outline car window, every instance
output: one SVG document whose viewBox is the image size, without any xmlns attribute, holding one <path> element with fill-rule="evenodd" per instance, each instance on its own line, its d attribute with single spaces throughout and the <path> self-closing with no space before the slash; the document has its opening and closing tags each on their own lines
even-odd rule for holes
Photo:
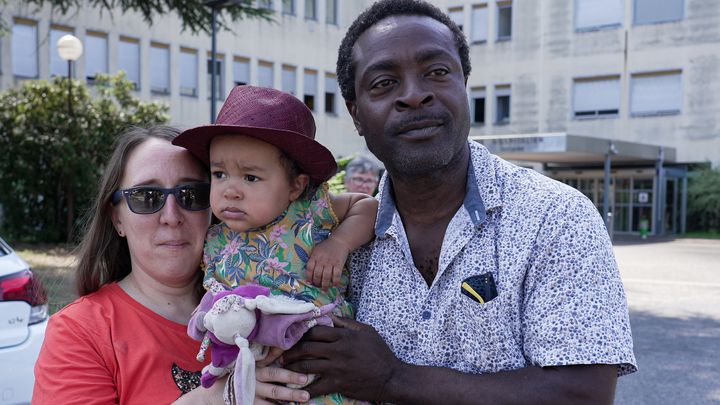
<svg viewBox="0 0 720 405">
<path fill-rule="evenodd" d="M 10 253 L 12 250 L 6 243 L 3 239 L 0 238 L 0 257 L 10 254 Z"/>
</svg>

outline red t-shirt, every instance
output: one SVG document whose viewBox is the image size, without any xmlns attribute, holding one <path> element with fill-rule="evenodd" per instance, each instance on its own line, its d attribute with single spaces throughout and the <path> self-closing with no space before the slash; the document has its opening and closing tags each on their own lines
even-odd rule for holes
<svg viewBox="0 0 720 405">
<path fill-rule="evenodd" d="M 47 327 L 45 339 L 35 369 L 35 384 L 32 404 L 169 404 L 199 384 L 200 371 L 204 365 L 195 359 L 200 343 L 187 336 L 187 327 L 164 318 L 140 304 L 123 291 L 117 283 L 102 286 L 99 291 L 80 298 L 52 316 Z"/>
</svg>

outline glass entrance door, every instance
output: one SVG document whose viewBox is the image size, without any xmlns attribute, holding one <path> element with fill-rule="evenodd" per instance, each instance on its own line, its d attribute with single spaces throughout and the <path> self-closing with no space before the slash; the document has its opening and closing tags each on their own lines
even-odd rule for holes
<svg viewBox="0 0 720 405">
<path fill-rule="evenodd" d="M 649 233 L 652 234 L 652 216 L 654 197 L 653 186 L 654 182 L 652 178 L 645 179 L 635 178 L 633 181 L 632 214 L 632 232 L 640 232 L 641 228 L 641 225 L 646 225 Z"/>
<path fill-rule="evenodd" d="M 615 178 L 613 182 L 614 184 L 614 201 L 611 201 L 611 211 L 613 214 L 614 232 L 625 233 L 630 232 L 631 216 L 631 185 L 632 183 L 630 178 Z"/>
</svg>

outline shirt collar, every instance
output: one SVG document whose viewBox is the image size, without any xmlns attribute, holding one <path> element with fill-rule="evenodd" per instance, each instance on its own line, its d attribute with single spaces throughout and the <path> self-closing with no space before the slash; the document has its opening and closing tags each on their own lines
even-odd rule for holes
<svg viewBox="0 0 720 405">
<path fill-rule="evenodd" d="M 463 205 L 475 227 L 482 225 L 486 219 L 486 210 L 500 205 L 497 195 L 497 186 L 494 182 L 494 176 L 483 169 L 480 174 L 488 177 L 489 184 L 483 185 L 476 175 L 475 168 L 476 159 L 484 160 L 483 164 L 478 167 L 486 167 L 491 165 L 488 152 L 484 148 L 478 149 L 474 145 L 481 146 L 474 142 L 470 141 L 470 160 L 468 166 L 466 185 L 466 193 Z M 379 205 L 375 231 L 376 238 L 385 235 L 393 224 L 393 220 L 397 211 L 394 199 L 392 181 L 389 174 L 385 172 L 379 186 Z M 482 191 L 490 192 L 491 203 L 487 207 L 481 195 Z"/>
</svg>

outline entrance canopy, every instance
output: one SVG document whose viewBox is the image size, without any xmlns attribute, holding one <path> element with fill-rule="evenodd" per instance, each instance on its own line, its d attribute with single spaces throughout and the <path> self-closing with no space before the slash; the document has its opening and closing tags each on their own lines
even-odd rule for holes
<svg viewBox="0 0 720 405">
<path fill-rule="evenodd" d="M 603 164 L 608 154 L 612 155 L 613 163 L 653 164 L 659 160 L 665 163 L 676 163 L 676 153 L 675 148 L 622 141 L 563 133 L 539 133 L 537 134 L 497 135 L 470 136 L 470 138 L 484 145 L 492 153 L 500 156 L 507 160 L 563 164 Z"/>
</svg>

